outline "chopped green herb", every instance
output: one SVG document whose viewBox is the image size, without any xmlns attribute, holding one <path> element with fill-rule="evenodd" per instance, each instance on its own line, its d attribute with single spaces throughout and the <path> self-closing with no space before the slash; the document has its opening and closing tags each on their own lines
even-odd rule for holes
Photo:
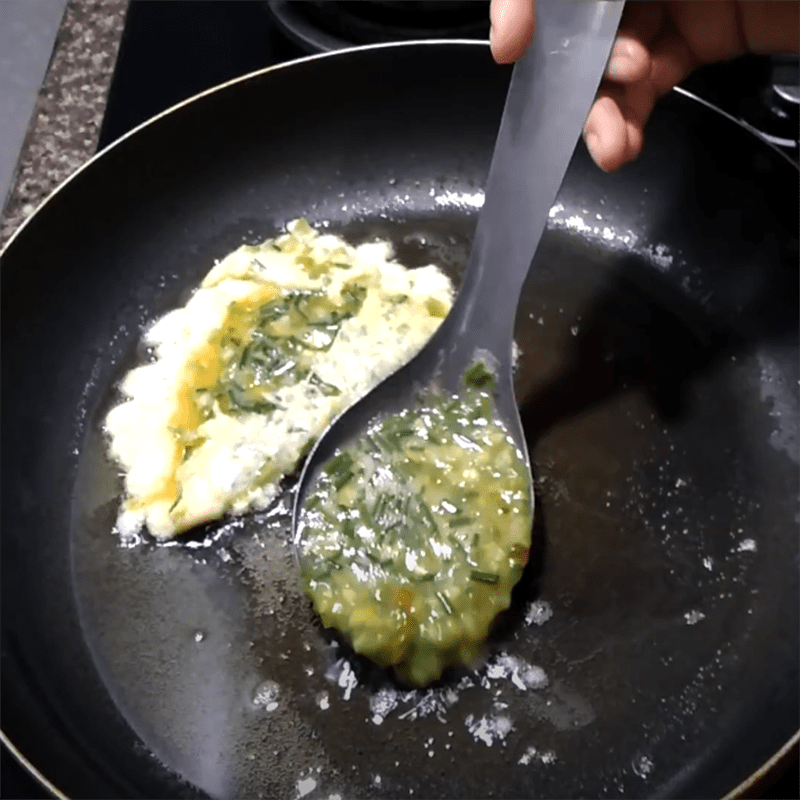
<svg viewBox="0 0 800 800">
<path fill-rule="evenodd" d="M 476 570 L 472 570 L 470 574 L 470 579 L 474 581 L 490 585 L 495 585 L 500 581 L 500 577 L 497 573 L 493 573 Z"/>
<path fill-rule="evenodd" d="M 441 591 L 436 591 L 436 596 L 440 602 L 444 609 L 448 615 L 452 615 L 453 611 L 452 607 L 446 597 Z"/>
<path fill-rule="evenodd" d="M 338 474 L 333 482 L 334 488 L 338 491 L 344 487 L 354 476 L 354 473 L 351 471 L 347 471 L 342 474 Z"/>
<path fill-rule="evenodd" d="M 325 466 L 324 470 L 327 474 L 332 475 L 342 472 L 348 472 L 354 463 L 352 456 L 346 452 L 342 452 L 337 455 Z"/>
<path fill-rule="evenodd" d="M 319 495 L 314 495 L 306 504 L 306 509 L 313 510 L 317 508 L 321 505 L 322 501 L 322 497 Z"/>
<path fill-rule="evenodd" d="M 495 376 L 487 367 L 483 361 L 477 361 L 464 373 L 464 385 L 481 388 L 486 387 L 493 387 L 495 383 Z"/>
<path fill-rule="evenodd" d="M 432 530 L 436 531 L 438 528 L 436 521 L 430 508 L 424 501 L 420 500 L 418 503 L 418 507 L 424 521 L 429 525 Z"/>
<path fill-rule="evenodd" d="M 313 372 L 311 372 L 308 379 L 309 383 L 318 388 L 324 396 L 337 396 L 341 394 L 341 390 L 337 387 L 324 381 Z"/>
<path fill-rule="evenodd" d="M 178 505 L 182 498 L 182 490 L 180 487 L 176 498 L 170 507 L 167 513 L 171 513 Z"/>
<path fill-rule="evenodd" d="M 380 520 L 385 510 L 388 500 L 387 494 L 380 494 L 377 499 L 373 508 L 372 515 L 376 523 L 380 524 Z"/>
<path fill-rule="evenodd" d="M 249 393 L 240 386 L 235 383 L 231 383 L 228 388 L 227 393 L 231 406 L 239 410 L 244 411 L 262 413 L 270 413 L 279 408 L 278 404 L 264 399 L 252 397 Z"/>
</svg>

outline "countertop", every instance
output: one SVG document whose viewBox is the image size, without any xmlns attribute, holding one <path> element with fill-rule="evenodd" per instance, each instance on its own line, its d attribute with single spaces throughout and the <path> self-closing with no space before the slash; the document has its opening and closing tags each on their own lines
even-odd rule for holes
<svg viewBox="0 0 800 800">
<path fill-rule="evenodd" d="M 128 0 L 69 0 L 58 33 L 53 52 L 34 110 L 8 197 L 0 222 L 0 248 L 4 245 L 13 233 L 61 182 L 92 157 L 96 149 L 104 110 L 122 33 Z"/>
</svg>

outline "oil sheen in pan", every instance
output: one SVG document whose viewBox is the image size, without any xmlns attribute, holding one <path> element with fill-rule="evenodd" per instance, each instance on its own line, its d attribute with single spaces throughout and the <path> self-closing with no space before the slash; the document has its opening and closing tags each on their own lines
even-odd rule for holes
<svg viewBox="0 0 800 800">
<path fill-rule="evenodd" d="M 318 624 L 303 594 L 288 538 L 290 492 L 270 512 L 208 527 L 172 546 L 122 547 L 112 534 L 119 484 L 105 454 L 99 424 L 114 397 L 110 388 L 90 416 L 76 487 L 73 534 L 74 571 L 85 636 L 109 692 L 134 729 L 163 764 L 214 796 L 494 796 L 637 795 L 662 779 L 666 751 L 683 730 L 690 740 L 703 713 L 721 705 L 734 680 L 736 643 L 755 629 L 758 564 L 766 555 L 749 531 L 758 530 L 761 508 L 742 484 L 760 481 L 749 461 L 750 444 L 770 422 L 753 380 L 753 358 L 726 359 L 689 390 L 705 403 L 677 422 L 666 420 L 648 392 L 618 381 L 619 355 L 603 349 L 613 320 L 632 325 L 644 301 L 634 288 L 614 276 L 620 253 L 561 228 L 544 238 L 539 264 L 521 304 L 516 335 L 523 354 L 517 380 L 536 474 L 538 551 L 518 590 L 512 611 L 492 640 L 493 656 L 479 672 L 458 674 L 439 688 L 409 692 L 340 649 Z M 465 260 L 472 222 L 469 216 L 365 220 L 336 230 L 355 242 L 376 236 L 393 240 L 400 260 L 412 266 L 434 260 L 450 271 Z M 616 743 L 603 773 L 585 774 L 578 754 L 600 741 Z M 665 313 L 663 332 L 676 360 L 687 357 L 677 324 Z M 709 498 L 694 489 L 706 470 L 719 470 L 721 491 Z M 719 450 L 696 444 L 718 429 Z M 583 361 L 581 371 L 570 371 L 573 358 Z"/>
</svg>

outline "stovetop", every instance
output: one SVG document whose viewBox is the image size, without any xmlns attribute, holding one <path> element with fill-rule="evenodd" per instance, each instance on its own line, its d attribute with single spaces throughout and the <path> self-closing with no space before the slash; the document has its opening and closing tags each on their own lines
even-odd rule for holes
<svg viewBox="0 0 800 800">
<path fill-rule="evenodd" d="M 449 2 L 447 6 L 455 16 L 450 23 L 441 16 L 442 3 L 413 2 L 415 14 L 425 7 L 426 21 L 408 15 L 411 4 L 398 2 L 349 3 L 351 18 L 332 22 L 328 18 L 336 3 L 235 0 L 131 0 L 97 149 L 101 149 L 154 115 L 202 91 L 242 75 L 326 49 L 378 40 L 389 41 L 413 34 L 417 38 L 447 37 L 486 39 L 487 26 L 477 18 L 476 6 L 485 5 L 484 17 L 488 19 L 488 2 Z M 758 130 L 794 160 L 798 159 L 798 128 L 796 99 L 800 82 L 798 59 L 748 56 L 726 64 L 708 66 L 694 72 L 681 86 Z M 2 798 L 41 798 L 47 795 L 2 748 Z M 795 797 L 799 779 L 796 765 L 761 798 Z"/>
<path fill-rule="evenodd" d="M 155 0 L 131 0 L 99 143 L 100 149 L 154 115 L 199 92 L 239 76 L 326 49 L 375 41 L 391 41 L 406 33 L 421 38 L 443 37 L 487 39 L 488 25 L 475 24 L 475 9 L 482 6 L 487 20 L 489 0 L 411 3 L 380 1 L 354 3 L 274 0 L 188 0 L 178 3 Z M 702 67 L 680 85 L 738 119 L 746 121 L 797 162 L 798 156 L 798 91 L 800 72 L 797 57 L 746 56 L 727 63 Z M 439 6 L 454 8 L 454 22 L 449 27 L 442 22 Z M 338 7 L 350 16 L 335 24 L 332 10 Z M 417 13 L 411 25 L 408 8 L 426 8 L 426 14 Z"/>
</svg>

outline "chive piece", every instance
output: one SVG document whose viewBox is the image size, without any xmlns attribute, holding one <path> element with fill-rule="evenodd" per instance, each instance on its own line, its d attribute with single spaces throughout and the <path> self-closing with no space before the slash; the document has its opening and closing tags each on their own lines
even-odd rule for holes
<svg viewBox="0 0 800 800">
<path fill-rule="evenodd" d="M 410 428 L 401 428 L 391 432 L 390 436 L 399 444 L 401 444 L 403 439 L 414 435 L 415 431 Z"/>
<path fill-rule="evenodd" d="M 248 365 L 249 363 L 252 346 L 253 345 L 249 344 L 243 350 L 239 361 L 238 366 L 241 369 Z"/>
<path fill-rule="evenodd" d="M 276 251 L 278 252 L 282 252 L 281 248 L 276 244 L 274 242 L 270 242 L 270 246 Z"/>
<path fill-rule="evenodd" d="M 349 518 L 344 520 L 342 524 L 342 531 L 344 535 L 351 539 L 355 538 L 355 521 Z"/>
<path fill-rule="evenodd" d="M 464 556 L 468 558 L 469 555 L 465 547 L 461 541 L 456 538 L 450 539 L 450 544 L 458 548 Z"/>
<path fill-rule="evenodd" d="M 181 463 L 185 463 L 197 449 L 203 445 L 207 440 L 207 439 L 200 437 L 185 445 Z"/>
<path fill-rule="evenodd" d="M 182 498 L 182 488 L 179 489 L 177 496 L 175 500 L 169 508 L 168 513 L 171 513 L 176 507 Z"/>
<path fill-rule="evenodd" d="M 319 389 L 324 396 L 337 396 L 341 394 L 341 390 L 334 385 L 327 383 L 320 378 L 313 372 L 311 372 L 309 377 L 308 382 Z"/>
<path fill-rule="evenodd" d="M 438 525 L 429 506 L 424 501 L 420 500 L 418 504 L 418 508 L 422 513 L 423 521 L 428 523 L 434 531 L 438 530 Z"/>
<path fill-rule="evenodd" d="M 377 526 L 363 499 L 358 501 L 356 507 L 359 514 L 365 525 L 374 530 Z"/>
<path fill-rule="evenodd" d="M 462 405 L 458 399 L 455 399 L 446 404 L 442 409 L 443 414 L 452 418 L 456 417 L 456 413 Z"/>
<path fill-rule="evenodd" d="M 343 471 L 347 472 L 354 463 L 351 455 L 346 452 L 342 452 L 337 455 L 325 466 L 324 470 L 327 474 L 332 475 Z"/>
<path fill-rule="evenodd" d="M 390 453 L 393 452 L 399 452 L 399 447 L 392 441 L 382 433 L 375 431 L 373 435 L 374 440 L 378 443 L 382 450 Z"/>
<path fill-rule="evenodd" d="M 473 520 L 469 517 L 463 516 L 455 516 L 447 519 L 447 523 L 452 527 L 463 527 L 472 524 Z"/>
<path fill-rule="evenodd" d="M 377 526 L 380 522 L 380 519 L 384 512 L 388 499 L 386 494 L 379 494 L 372 512 L 372 516 Z"/>
<path fill-rule="evenodd" d="M 477 361 L 465 372 L 463 380 L 466 386 L 472 386 L 480 388 L 488 386 L 493 387 L 495 383 L 495 376 L 487 367 L 483 361 Z"/>
<path fill-rule="evenodd" d="M 338 518 L 334 515 L 323 505 L 319 511 L 329 524 L 338 528 L 339 522 Z"/>
<path fill-rule="evenodd" d="M 499 583 L 500 577 L 497 573 L 493 573 L 476 570 L 472 570 L 470 574 L 470 579 L 479 582 L 490 585 L 495 585 Z"/>
<path fill-rule="evenodd" d="M 280 407 L 272 402 L 250 397 L 242 387 L 235 383 L 231 383 L 228 388 L 227 395 L 232 406 L 240 410 L 261 413 L 270 413 Z"/>
<path fill-rule="evenodd" d="M 339 474 L 334 481 L 334 487 L 337 492 L 342 488 L 354 477 L 354 473 L 352 471 L 348 471 L 343 474 Z"/>
<path fill-rule="evenodd" d="M 436 591 L 436 596 L 442 605 L 444 609 L 448 615 L 452 615 L 453 611 L 452 607 L 446 597 L 441 591 Z"/>
<path fill-rule="evenodd" d="M 352 265 L 340 262 L 330 262 L 332 265 L 338 268 L 345 269 L 351 269 Z"/>
<path fill-rule="evenodd" d="M 319 507 L 322 501 L 320 495 L 315 495 L 306 503 L 305 507 L 307 511 L 311 511 Z"/>
</svg>

